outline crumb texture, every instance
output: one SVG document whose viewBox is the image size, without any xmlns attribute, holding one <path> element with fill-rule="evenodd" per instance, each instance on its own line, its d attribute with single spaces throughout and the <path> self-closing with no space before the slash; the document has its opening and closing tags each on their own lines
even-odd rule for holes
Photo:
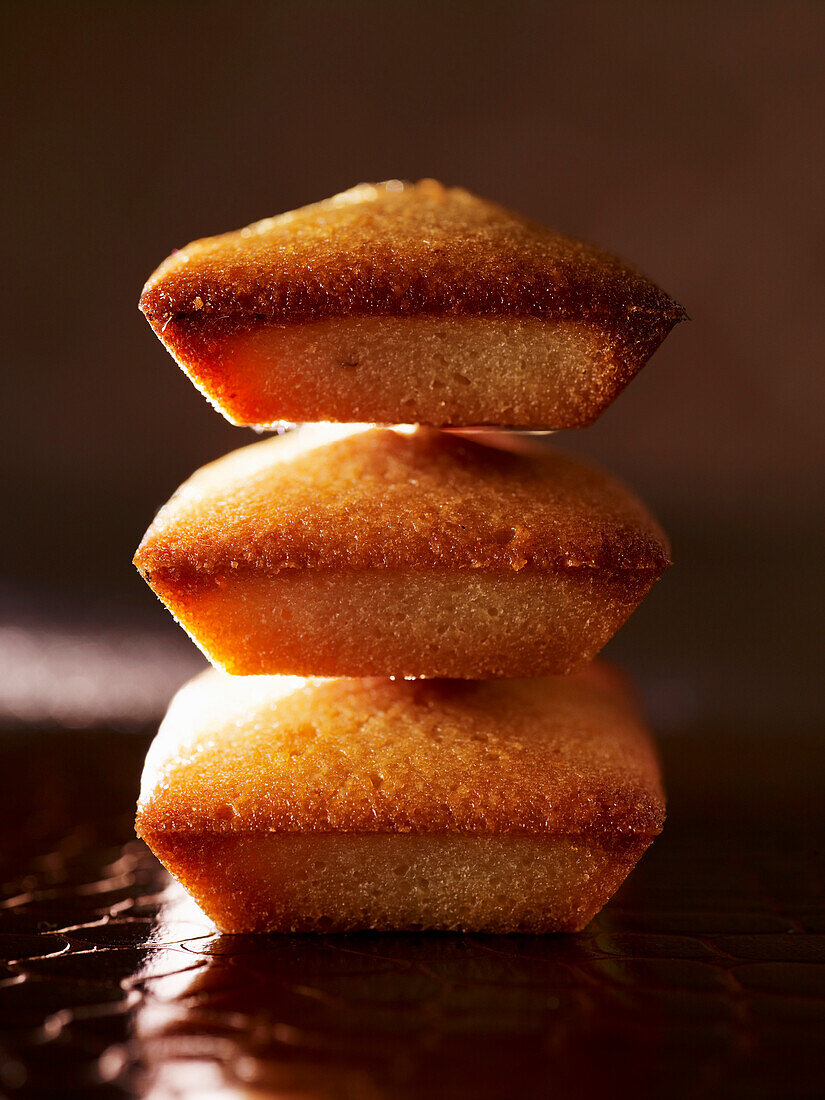
<svg viewBox="0 0 825 1100">
<path fill-rule="evenodd" d="M 584 426 L 594 420 L 622 389 L 646 359 L 640 347 L 621 355 L 608 336 L 579 322 L 530 319 L 357 316 L 284 324 L 262 322 L 218 339 L 193 337 L 181 323 L 171 323 L 162 331 L 165 344 L 208 399 L 233 423 L 260 426 L 278 421 L 319 422 L 423 423 L 433 426 L 487 425 L 545 429 Z"/>
<path fill-rule="evenodd" d="M 358 836 L 319 834 L 309 836 L 199 837 L 162 835 L 152 838 L 158 855 L 224 933 L 277 932 L 413 931 L 422 930 L 504 933 L 576 932 L 583 928 L 619 886 L 648 845 L 651 837 L 640 837 L 619 851 L 586 841 L 562 837 L 403 835 Z"/>
<path fill-rule="evenodd" d="M 254 576 L 238 572 L 217 584 L 180 594 L 155 580 L 158 592 L 213 664 L 237 675 L 273 674 L 363 677 L 384 676 L 484 678 L 557 675 L 577 671 L 600 651 L 648 592 L 654 578 L 649 572 L 634 570 L 612 575 L 594 569 L 573 569 L 551 574 L 526 571 L 508 573 L 429 571 L 320 572 L 287 570 L 277 575 Z"/>
</svg>

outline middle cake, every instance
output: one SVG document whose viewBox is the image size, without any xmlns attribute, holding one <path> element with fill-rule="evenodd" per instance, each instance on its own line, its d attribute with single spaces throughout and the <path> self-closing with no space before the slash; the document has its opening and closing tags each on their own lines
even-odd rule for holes
<svg viewBox="0 0 825 1100">
<path fill-rule="evenodd" d="M 575 671 L 594 657 L 644 597 L 670 561 L 666 536 L 644 505 L 620 482 L 592 466 L 535 442 L 515 452 L 424 428 L 315 425 L 243 448 L 197 471 L 160 511 L 137 552 L 134 564 L 211 661 L 236 674 L 490 678 L 548 675 Z"/>
</svg>

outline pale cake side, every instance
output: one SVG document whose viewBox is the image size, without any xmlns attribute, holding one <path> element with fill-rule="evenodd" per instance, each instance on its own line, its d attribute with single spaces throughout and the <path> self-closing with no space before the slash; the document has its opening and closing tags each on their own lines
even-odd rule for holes
<svg viewBox="0 0 825 1100">
<path fill-rule="evenodd" d="M 609 475 L 546 447 L 515 454 L 428 429 L 399 431 L 352 427 L 306 430 L 246 447 L 198 471 L 159 512 L 136 554 L 135 563 L 145 579 L 214 662 L 238 674 L 453 676 L 477 677 L 552 674 L 573 670 L 594 656 L 638 604 L 668 563 L 669 544 L 654 519 L 633 494 Z"/>
<path fill-rule="evenodd" d="M 366 931 L 433 931 L 491 933 L 574 933 L 584 928 L 617 891 L 654 838 L 638 837 L 616 846 L 580 838 L 527 836 L 359 835 L 324 834 L 227 837 L 217 834 L 179 834 L 142 832 L 157 859 L 179 880 L 222 933 L 312 933 Z"/>
<path fill-rule="evenodd" d="M 655 751 L 624 681 L 610 668 L 598 664 L 576 677 L 494 681 L 308 680 L 290 677 L 233 678 L 212 670 L 188 684 L 175 699 L 146 760 L 137 819 L 138 833 L 224 931 L 303 931 L 354 928 L 434 928 L 497 931 L 574 930 L 583 926 L 611 895 L 658 832 L 664 819 L 664 799 Z"/>
<path fill-rule="evenodd" d="M 686 311 L 665 293 L 617 257 L 546 228 L 462 190 L 427 180 L 414 184 L 362 185 L 328 200 L 219 236 L 196 241 L 172 254 L 148 280 L 140 305 L 160 339 L 210 401 L 236 424 L 270 424 L 278 421 L 413 422 L 437 426 L 486 424 L 526 428 L 580 427 L 593 421 L 624 388 Z"/>
<path fill-rule="evenodd" d="M 396 571 L 297 570 L 257 575 L 236 571 L 220 583 L 203 583 L 181 591 L 152 576 L 152 585 L 190 636 L 214 664 L 238 675 L 272 673 L 333 676 L 447 676 L 473 678 L 559 674 L 578 669 L 599 652 L 646 595 L 656 576 L 649 571 L 629 570 L 617 572 L 589 569 L 500 573 L 439 570 Z"/>
</svg>

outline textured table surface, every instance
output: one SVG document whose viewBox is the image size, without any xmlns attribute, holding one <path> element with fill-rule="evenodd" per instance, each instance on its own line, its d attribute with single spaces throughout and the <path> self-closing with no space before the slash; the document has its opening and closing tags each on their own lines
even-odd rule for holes
<svg viewBox="0 0 825 1100">
<path fill-rule="evenodd" d="M 407 935 L 248 937 L 218 935 L 170 881 L 131 832 L 131 817 L 145 737 L 112 732 L 28 732 L 0 735 L 0 823 L 2 830 L 0 933 L 0 1095 L 16 1096 L 365 1098 L 656 1097 L 812 1097 L 825 1095 L 825 803 L 820 794 L 825 744 L 813 735 L 692 734 L 666 740 L 663 747 L 671 798 L 669 825 L 617 897 L 583 934 L 570 937 Z"/>
</svg>

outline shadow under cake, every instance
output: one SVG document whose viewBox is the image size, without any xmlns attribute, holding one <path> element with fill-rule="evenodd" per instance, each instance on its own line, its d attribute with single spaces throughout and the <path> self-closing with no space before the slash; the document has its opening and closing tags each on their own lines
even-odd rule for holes
<svg viewBox="0 0 825 1100">
<path fill-rule="evenodd" d="M 598 664 L 573 677 L 488 681 L 310 680 L 292 677 L 236 678 L 211 669 L 186 685 L 174 699 L 145 762 L 136 831 L 223 932 L 435 929 L 501 932 L 575 931 L 583 928 L 613 894 L 663 825 L 665 805 L 656 753 L 625 680 L 609 666 Z"/>
<path fill-rule="evenodd" d="M 332 676 L 439 676 L 477 678 L 558 674 L 580 668 L 599 651 L 639 603 L 669 563 L 668 541 L 649 512 L 627 488 L 604 472 L 535 442 L 520 454 L 430 429 L 380 429 L 361 426 L 312 426 L 238 450 L 196 472 L 159 512 L 137 551 L 135 563 L 148 583 L 213 662 L 236 675 L 269 673 Z"/>
<path fill-rule="evenodd" d="M 325 201 L 257 223 L 239 231 L 193 242 L 170 256 L 148 280 L 139 304 L 158 336 L 203 393 L 234 424 L 331 421 L 554 429 L 588 425 L 614 400 L 686 311 L 653 283 L 614 256 L 537 224 L 462 190 L 427 180 L 414 184 L 361 185 Z"/>
</svg>

